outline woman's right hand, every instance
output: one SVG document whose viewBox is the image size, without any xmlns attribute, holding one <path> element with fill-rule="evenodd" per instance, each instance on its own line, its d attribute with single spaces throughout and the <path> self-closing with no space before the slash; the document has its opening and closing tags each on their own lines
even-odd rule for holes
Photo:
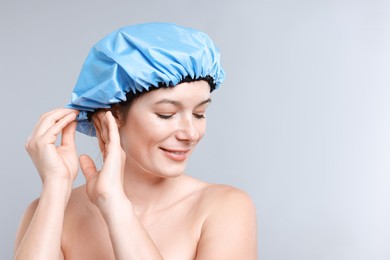
<svg viewBox="0 0 390 260">
<path fill-rule="evenodd" d="M 40 198 L 33 203 L 25 213 L 16 238 L 14 259 L 65 259 L 61 249 L 61 240 L 64 221 L 64 213 L 70 197 L 73 182 L 77 174 L 78 168 L 78 160 L 74 141 L 76 125 L 76 118 L 78 111 L 71 109 L 60 108 L 42 115 L 27 142 L 25 147 L 36 167 L 43 182 L 43 187 Z M 62 134 L 60 143 L 56 144 L 57 137 Z"/>
<path fill-rule="evenodd" d="M 78 167 L 78 159 L 74 139 L 77 122 L 75 121 L 78 111 L 76 110 L 64 108 L 60 108 L 42 115 L 27 142 L 25 147 L 35 165 L 44 184 L 48 181 L 55 180 L 68 181 L 72 183 L 77 175 Z M 56 146 L 56 142 L 58 134 L 62 134 L 60 145 Z"/>
</svg>

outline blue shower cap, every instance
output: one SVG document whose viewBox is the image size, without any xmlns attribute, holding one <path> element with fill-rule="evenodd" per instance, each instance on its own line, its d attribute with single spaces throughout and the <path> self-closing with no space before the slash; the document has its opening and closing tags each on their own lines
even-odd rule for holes
<svg viewBox="0 0 390 260">
<path fill-rule="evenodd" d="M 197 30 L 180 26 L 170 23 L 147 23 L 123 27 L 108 35 L 93 46 L 84 63 L 77 82 L 73 90 L 71 102 L 66 107 L 79 110 L 77 131 L 92 136 L 96 135 L 93 123 L 88 121 L 87 112 L 92 112 L 100 108 L 110 108 L 112 104 L 126 101 L 126 93 L 130 92 L 134 93 L 148 91 L 150 87 L 169 86 L 175 86 L 187 77 L 194 79 L 211 76 L 217 89 L 226 76 L 220 64 L 220 54 L 217 48 L 206 34 Z"/>
</svg>

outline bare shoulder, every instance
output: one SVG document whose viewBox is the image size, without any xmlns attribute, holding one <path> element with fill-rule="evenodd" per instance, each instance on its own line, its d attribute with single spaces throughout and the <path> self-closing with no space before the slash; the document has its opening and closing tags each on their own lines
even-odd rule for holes
<svg viewBox="0 0 390 260">
<path fill-rule="evenodd" d="M 251 198 L 246 192 L 231 186 L 210 184 L 204 188 L 200 203 L 203 209 L 207 213 L 203 224 L 201 237 L 198 246 L 197 259 L 257 259 L 257 239 L 256 210 Z"/>
<path fill-rule="evenodd" d="M 84 184 L 73 189 L 68 203 L 71 204 L 73 204 L 84 203 L 87 198 L 86 189 Z"/>
<path fill-rule="evenodd" d="M 202 212 L 204 214 L 209 215 L 215 213 L 215 211 L 228 210 L 238 210 L 247 212 L 253 215 L 255 214 L 255 208 L 251 198 L 246 192 L 235 187 L 229 185 L 215 184 L 207 183 L 189 176 L 183 177 L 184 181 L 185 182 L 181 182 L 181 187 L 184 187 L 186 191 L 192 191 L 191 194 L 195 195 L 197 199 L 196 204 Z"/>
<path fill-rule="evenodd" d="M 239 209 L 247 211 L 249 213 L 255 213 L 255 208 L 252 200 L 248 194 L 244 191 L 229 185 L 213 184 L 209 184 L 205 186 L 202 192 L 201 203 L 206 207 L 210 207 L 210 211 L 226 209 L 227 210 L 235 210 Z"/>
<path fill-rule="evenodd" d="M 83 185 L 73 189 L 70 197 L 68 203 L 65 213 L 65 220 L 66 222 L 68 216 L 71 216 L 73 220 L 77 219 L 83 219 L 89 215 L 93 215 L 97 213 L 97 209 L 90 201 L 87 196 L 86 191 L 85 185 Z"/>
<path fill-rule="evenodd" d="M 17 248 L 18 248 L 29 225 L 38 206 L 39 202 L 39 198 L 31 202 L 25 211 L 17 231 L 16 238 L 14 246 L 14 253 L 16 253 Z"/>
<path fill-rule="evenodd" d="M 85 185 L 73 189 L 64 214 L 64 218 L 61 242 L 63 242 L 61 246 L 65 256 L 71 258 L 73 253 L 83 251 L 80 247 L 84 246 L 84 251 L 88 248 L 82 240 L 86 241 L 87 240 L 91 241 L 93 237 L 97 237 L 102 228 L 101 227 L 101 215 L 97 207 L 90 202 L 86 193 Z"/>
</svg>

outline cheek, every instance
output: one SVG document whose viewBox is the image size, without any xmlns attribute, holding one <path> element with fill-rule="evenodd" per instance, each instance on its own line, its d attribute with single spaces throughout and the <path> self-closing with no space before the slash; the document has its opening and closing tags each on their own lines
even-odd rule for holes
<svg viewBox="0 0 390 260">
<path fill-rule="evenodd" d="M 128 120 L 124 126 L 120 129 L 121 141 L 122 147 L 127 151 L 137 149 L 135 150 L 143 149 L 160 141 L 163 137 L 167 135 L 168 130 L 167 125 L 160 122 L 153 117 L 153 115 L 145 115 L 141 117 L 134 117 Z"/>
<path fill-rule="evenodd" d="M 206 131 L 206 122 L 205 120 L 201 122 L 197 125 L 197 129 L 199 136 L 198 142 L 199 141 L 200 141 L 203 137 Z"/>
</svg>

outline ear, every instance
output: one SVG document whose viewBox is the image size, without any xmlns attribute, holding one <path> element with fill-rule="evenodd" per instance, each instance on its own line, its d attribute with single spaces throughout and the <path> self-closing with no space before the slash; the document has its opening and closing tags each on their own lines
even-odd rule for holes
<svg viewBox="0 0 390 260">
<path fill-rule="evenodd" d="M 112 105 L 111 109 L 110 109 L 115 119 L 119 129 L 121 127 L 125 124 L 125 114 L 123 110 L 123 107 L 118 104 L 113 104 L 115 105 Z"/>
</svg>

